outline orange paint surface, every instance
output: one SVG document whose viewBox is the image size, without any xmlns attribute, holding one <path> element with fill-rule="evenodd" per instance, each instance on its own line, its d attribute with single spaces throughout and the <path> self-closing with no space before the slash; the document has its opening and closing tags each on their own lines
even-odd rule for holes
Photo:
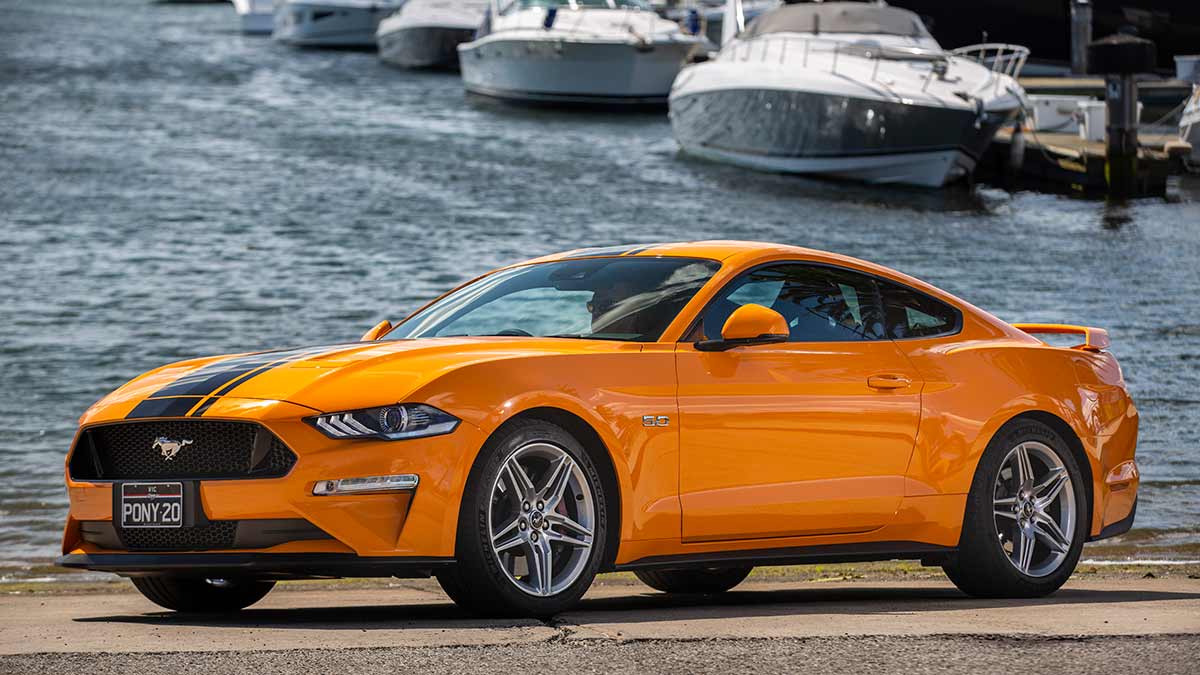
<svg viewBox="0 0 1200 675">
<path fill-rule="evenodd" d="M 209 408 L 202 419 L 254 420 L 284 440 L 299 460 L 284 478 L 202 482 L 201 501 L 211 519 L 304 518 L 326 531 L 335 541 L 292 542 L 267 551 L 351 551 L 364 556 L 453 556 L 458 514 L 468 473 L 486 439 L 507 421 L 540 408 L 566 412 L 593 429 L 621 492 L 613 500 L 621 526 L 617 564 L 649 556 L 827 544 L 904 541 L 956 546 L 965 503 L 978 460 L 997 429 L 1019 414 L 1051 415 L 1074 436 L 1091 481 L 1093 534 L 1128 515 L 1137 492 L 1135 453 L 1138 416 L 1116 362 L 1108 352 L 1052 347 L 951 295 L 890 269 L 842 256 L 786 246 L 735 241 L 653 246 L 633 255 L 709 258 L 722 267 L 683 309 L 656 343 L 541 338 L 473 337 L 365 342 L 272 368 L 241 382 Z M 944 337 L 844 342 L 762 344 L 715 352 L 699 352 L 684 337 L 708 301 L 739 272 L 772 261 L 815 262 L 860 271 L 915 288 L 962 310 L 962 330 Z M 302 420 L 314 414 L 398 403 L 428 403 L 463 420 L 453 434 L 402 441 L 330 439 Z M 125 385 L 87 410 L 80 427 L 119 422 L 145 397 L 215 359 L 200 359 L 160 368 Z M 63 552 L 90 550 L 79 538 L 78 521 L 111 519 L 112 490 L 109 484 L 67 479 L 71 507 Z M 325 497 L 311 495 L 319 480 L 403 473 L 419 474 L 420 484 L 412 493 Z M 669 426 L 643 426 L 645 416 L 669 416 Z M 764 314 L 763 333 L 780 329 Z"/>
</svg>

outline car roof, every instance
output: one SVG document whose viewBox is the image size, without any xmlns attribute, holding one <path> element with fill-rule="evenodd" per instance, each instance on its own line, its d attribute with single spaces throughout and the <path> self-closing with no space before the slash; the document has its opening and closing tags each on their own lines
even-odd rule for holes
<svg viewBox="0 0 1200 675">
<path fill-rule="evenodd" d="M 602 257 L 680 257 L 706 259 L 722 262 L 731 261 L 735 267 L 741 268 L 772 260 L 791 258 L 801 260 L 839 264 L 888 277 L 921 287 L 929 287 L 925 283 L 897 271 L 872 262 L 831 252 L 797 246 L 767 242 L 732 240 L 700 240 L 700 241 L 630 244 L 576 249 L 546 256 L 519 264 L 539 263 L 561 260 Z"/>
<path fill-rule="evenodd" d="M 706 259 L 731 263 L 734 268 L 741 269 L 776 260 L 791 259 L 838 265 L 877 275 L 915 288 L 955 305 L 961 310 L 977 314 L 986 312 L 933 285 L 891 268 L 865 260 L 831 252 L 797 246 L 768 242 L 733 240 L 702 240 L 698 241 L 630 244 L 575 249 L 523 262 L 518 265 L 573 259 L 608 257 L 678 257 Z"/>
<path fill-rule="evenodd" d="M 595 257 L 681 257 L 702 258 L 721 261 L 739 254 L 754 253 L 770 254 L 775 253 L 801 254 L 805 257 L 840 257 L 833 254 L 806 248 L 766 242 L 727 240 L 702 240 L 700 241 L 648 243 L 583 248 L 575 249 L 538 258 L 534 262 L 545 262 L 555 260 Z"/>
</svg>

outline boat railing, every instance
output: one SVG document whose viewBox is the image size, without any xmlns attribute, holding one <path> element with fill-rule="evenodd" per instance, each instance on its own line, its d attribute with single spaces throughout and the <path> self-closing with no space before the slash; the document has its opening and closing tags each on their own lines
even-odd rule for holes
<svg viewBox="0 0 1200 675">
<path fill-rule="evenodd" d="M 756 61 L 764 62 L 777 59 L 780 64 L 785 63 L 789 56 L 795 58 L 796 50 L 800 50 L 801 67 L 808 68 L 810 56 L 820 54 L 830 54 L 830 70 L 837 75 L 840 56 L 851 56 L 870 60 L 874 62 L 873 80 L 878 73 L 879 63 L 886 61 L 930 62 L 934 73 L 944 73 L 948 64 L 949 54 L 943 50 L 918 47 L 904 47 L 883 45 L 874 40 L 859 40 L 854 42 L 782 33 L 761 35 L 747 40 L 742 40 L 721 53 L 721 58 L 737 61 Z M 781 45 L 776 52 L 772 47 L 777 44 Z"/>
<path fill-rule="evenodd" d="M 956 48 L 951 51 L 952 55 L 973 60 L 989 68 L 995 73 L 1017 78 L 1024 66 L 1030 53 L 1029 48 L 1019 45 L 1003 43 L 982 43 Z"/>
<path fill-rule="evenodd" d="M 880 63 L 890 61 L 926 62 L 930 64 L 930 72 L 925 78 L 924 91 L 935 78 L 944 79 L 949 69 L 951 57 L 969 59 L 986 67 L 995 75 L 1018 76 L 1029 54 L 1029 49 L 1023 46 L 999 43 L 977 44 L 949 51 L 919 47 L 884 45 L 874 40 L 864 39 L 851 42 L 804 35 L 780 33 L 762 35 L 739 41 L 721 52 L 719 58 L 737 61 L 777 61 L 782 65 L 789 58 L 796 58 L 796 50 L 801 50 L 801 67 L 808 68 L 810 55 L 819 54 L 828 55 L 828 66 L 833 74 L 838 74 L 839 56 L 850 56 L 873 61 L 872 81 L 878 77 Z M 992 76 L 992 85 L 1000 87 L 1003 79 Z M 825 67 L 826 61 L 821 60 L 821 66 Z"/>
</svg>

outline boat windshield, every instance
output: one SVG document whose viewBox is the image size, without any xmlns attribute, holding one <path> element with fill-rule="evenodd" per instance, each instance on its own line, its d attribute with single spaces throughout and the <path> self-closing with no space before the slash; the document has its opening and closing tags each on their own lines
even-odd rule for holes
<svg viewBox="0 0 1200 675">
<path fill-rule="evenodd" d="M 540 7 L 569 7 L 592 8 L 631 8 L 647 10 L 651 8 L 649 3 L 644 0 L 513 0 L 501 11 L 506 11 L 513 6 L 521 8 Z"/>
<path fill-rule="evenodd" d="M 760 15 L 751 21 L 742 35 L 743 39 L 773 33 L 848 33 L 903 36 L 918 38 L 931 38 L 930 34 L 921 20 L 915 13 L 901 8 L 858 2 L 832 2 L 824 3 L 785 5 Z"/>
<path fill-rule="evenodd" d="M 716 261 L 675 257 L 620 257 L 616 258 L 580 258 L 520 266 L 495 272 L 460 288 L 412 315 L 387 335 L 386 339 L 479 336 L 551 337 L 629 341 L 656 341 L 686 304 L 720 267 Z"/>
</svg>

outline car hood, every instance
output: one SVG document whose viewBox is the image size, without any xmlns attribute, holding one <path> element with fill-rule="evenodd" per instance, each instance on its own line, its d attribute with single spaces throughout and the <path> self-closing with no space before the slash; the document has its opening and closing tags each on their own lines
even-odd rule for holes
<svg viewBox="0 0 1200 675">
<path fill-rule="evenodd" d="M 496 360 L 579 353 L 640 350 L 636 343 L 554 338 L 462 337 L 348 343 L 214 357 L 184 361 L 160 368 L 133 380 L 97 403 L 85 416 L 84 422 L 116 417 L 129 418 L 200 416 L 214 403 L 223 397 L 283 401 L 324 412 L 395 403 L 446 373 L 469 365 Z"/>
</svg>

